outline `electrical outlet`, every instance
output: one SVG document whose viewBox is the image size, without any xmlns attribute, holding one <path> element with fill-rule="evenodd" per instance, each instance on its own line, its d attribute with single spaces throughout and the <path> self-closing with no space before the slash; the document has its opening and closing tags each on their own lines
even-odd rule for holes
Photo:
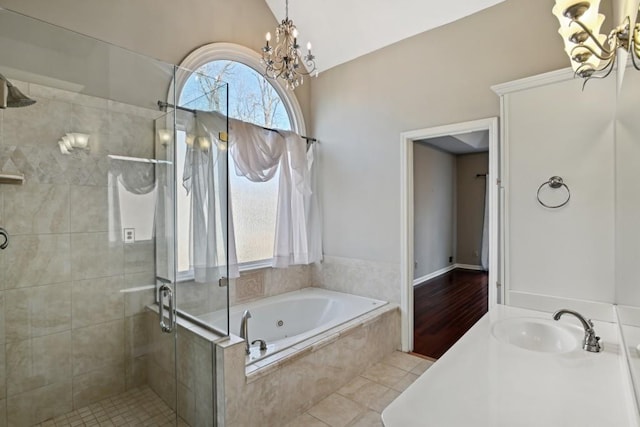
<svg viewBox="0 0 640 427">
<path fill-rule="evenodd" d="M 414 269 L 417 269 L 418 267 L 418 263 L 416 260 L 414 263 Z"/>
<path fill-rule="evenodd" d="M 453 257 L 451 256 L 450 255 L 449 260 L 450 263 L 453 262 Z"/>
<path fill-rule="evenodd" d="M 124 228 L 126 229 L 123 229 L 124 238 L 123 236 L 124 243 L 134 243 L 135 241 L 135 229 L 133 228 Z"/>
</svg>

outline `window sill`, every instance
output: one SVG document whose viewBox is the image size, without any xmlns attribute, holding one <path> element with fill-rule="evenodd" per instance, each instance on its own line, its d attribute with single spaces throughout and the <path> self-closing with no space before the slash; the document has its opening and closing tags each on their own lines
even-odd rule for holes
<svg viewBox="0 0 640 427">
<path fill-rule="evenodd" d="M 263 269 L 272 268 L 272 260 L 270 259 L 263 260 L 243 263 L 239 264 L 239 269 L 240 273 L 254 271 Z M 193 281 L 195 277 L 193 270 L 183 271 L 178 273 L 176 279 L 177 283 L 181 283 L 186 282 Z"/>
</svg>

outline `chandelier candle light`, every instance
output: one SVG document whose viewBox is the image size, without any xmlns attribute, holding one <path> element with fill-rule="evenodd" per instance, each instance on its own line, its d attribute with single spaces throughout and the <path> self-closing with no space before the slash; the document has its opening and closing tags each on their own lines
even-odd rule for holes
<svg viewBox="0 0 640 427">
<path fill-rule="evenodd" d="M 556 16 L 560 24 L 559 34 L 563 37 L 566 52 L 570 58 L 572 67 L 576 75 L 587 81 L 592 78 L 605 78 L 610 74 L 614 67 L 619 50 L 630 53 L 634 67 L 640 71 L 640 24 L 636 24 L 636 16 L 626 16 L 621 24 L 616 27 L 607 35 L 599 33 L 605 17 L 599 13 L 600 0 L 587 0 L 583 1 L 569 0 L 556 0 L 552 13 Z M 627 64 L 620 64 L 622 68 Z M 626 54 L 622 57 L 626 60 Z"/>
<path fill-rule="evenodd" d="M 275 79 L 279 78 L 285 81 L 288 88 L 293 90 L 304 83 L 304 76 L 307 76 L 316 71 L 315 57 L 311 51 L 311 43 L 307 43 L 307 54 L 303 56 L 297 41 L 298 35 L 298 31 L 292 20 L 288 18 L 288 0 L 286 2 L 285 19 L 280 23 L 276 29 L 276 38 L 275 45 L 271 45 L 271 33 L 266 33 L 266 43 L 262 50 L 262 62 L 265 66 L 265 75 L 270 78 Z M 304 66 L 300 60 L 301 56 L 304 61 Z"/>
</svg>

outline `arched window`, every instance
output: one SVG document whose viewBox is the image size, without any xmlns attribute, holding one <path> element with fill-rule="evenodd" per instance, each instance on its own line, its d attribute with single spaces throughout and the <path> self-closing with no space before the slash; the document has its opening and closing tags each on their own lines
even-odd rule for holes
<svg viewBox="0 0 640 427">
<path fill-rule="evenodd" d="M 229 117 L 265 127 L 282 129 L 305 133 L 301 110 L 293 93 L 277 82 L 264 77 L 261 72 L 260 56 L 248 48 L 228 43 L 216 43 L 201 47 L 189 55 L 181 65 L 184 69 L 195 70 L 195 74 L 180 69 L 176 75 L 176 92 L 180 105 L 187 105 L 191 108 L 207 110 L 228 111 Z M 234 166 L 230 164 L 229 175 L 230 194 L 233 208 L 237 255 L 241 268 L 247 269 L 269 265 L 273 254 L 278 187 L 278 175 L 266 182 L 253 182 L 236 174 Z M 178 236 L 188 236 L 189 222 L 189 195 L 178 193 Z M 178 267 L 181 272 L 189 270 L 189 242 L 181 237 L 178 246 Z M 184 135 L 178 130 L 178 177 L 182 175 L 186 146 L 183 142 Z M 228 97 L 225 91 L 213 90 L 216 81 L 228 83 Z M 211 78 L 201 79 L 197 74 L 203 74 Z"/>
</svg>

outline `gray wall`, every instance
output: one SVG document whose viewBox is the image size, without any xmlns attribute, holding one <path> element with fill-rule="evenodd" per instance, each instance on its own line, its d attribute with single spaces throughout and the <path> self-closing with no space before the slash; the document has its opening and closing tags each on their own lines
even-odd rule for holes
<svg viewBox="0 0 640 427">
<path fill-rule="evenodd" d="M 456 156 L 420 143 L 414 143 L 414 258 L 415 262 L 414 279 L 419 278 L 451 265 L 448 258 L 455 253 L 456 211 Z"/>
<path fill-rule="evenodd" d="M 491 85 L 568 66 L 561 39 L 557 33 L 557 20 L 551 13 L 552 3 L 535 0 L 509 0 L 496 6 L 453 23 L 405 40 L 325 72 L 312 82 L 313 133 L 322 141 L 322 170 L 320 176 L 320 188 L 324 189 L 323 195 L 325 253 L 329 255 L 398 263 L 400 256 L 400 156 L 399 135 L 403 131 L 499 115 L 499 99 L 490 89 Z M 536 37 L 518 37 L 526 27 L 534 31 Z"/>
<path fill-rule="evenodd" d="M 456 184 L 457 212 L 456 263 L 480 266 L 481 262 L 480 257 L 481 253 L 485 200 L 485 192 L 486 178 L 476 178 L 476 173 L 488 173 L 488 152 L 456 156 L 456 169 L 457 177 Z"/>
</svg>

